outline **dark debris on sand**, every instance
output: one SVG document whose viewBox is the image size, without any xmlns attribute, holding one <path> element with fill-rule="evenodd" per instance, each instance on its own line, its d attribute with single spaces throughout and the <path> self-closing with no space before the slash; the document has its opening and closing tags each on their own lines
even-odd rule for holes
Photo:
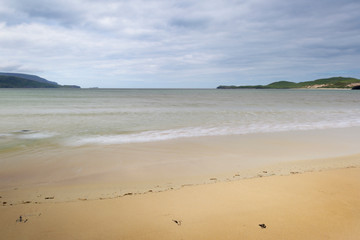
<svg viewBox="0 0 360 240">
<path fill-rule="evenodd" d="M 264 224 L 259 224 L 259 226 L 263 229 L 265 229 L 267 226 Z"/>
<path fill-rule="evenodd" d="M 28 219 L 24 219 L 23 216 L 20 215 L 18 219 L 15 221 L 21 223 L 25 223 L 29 220 Z"/>
<path fill-rule="evenodd" d="M 171 220 L 179 226 L 181 226 L 182 221 L 180 220 L 173 220 L 175 219 Z"/>
</svg>

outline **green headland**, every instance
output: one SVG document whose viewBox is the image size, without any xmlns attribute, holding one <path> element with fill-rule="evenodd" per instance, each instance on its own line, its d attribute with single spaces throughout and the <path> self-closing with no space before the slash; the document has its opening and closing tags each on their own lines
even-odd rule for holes
<svg viewBox="0 0 360 240">
<path fill-rule="evenodd" d="M 360 79 L 353 78 L 347 77 L 334 77 L 330 78 L 319 79 L 312 81 L 301 82 L 297 83 L 288 81 L 280 81 L 271 83 L 267 85 L 261 85 L 239 86 L 226 86 L 222 85 L 216 88 L 221 89 L 297 89 L 301 88 L 306 89 L 320 89 L 322 88 L 327 89 L 331 88 L 350 89 L 357 89 L 360 84 Z"/>
<path fill-rule="evenodd" d="M 59 85 L 58 83 L 46 80 L 46 79 L 33 75 L 18 73 L 0 73 L 0 88 L 80 88 L 79 86 L 73 85 Z"/>
</svg>

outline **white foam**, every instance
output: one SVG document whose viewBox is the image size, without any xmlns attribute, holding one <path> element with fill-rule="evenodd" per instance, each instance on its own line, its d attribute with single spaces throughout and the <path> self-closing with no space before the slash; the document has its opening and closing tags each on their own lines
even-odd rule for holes
<svg viewBox="0 0 360 240">
<path fill-rule="evenodd" d="M 244 126 L 238 126 L 202 127 L 197 127 L 176 129 L 153 131 L 147 131 L 135 134 L 104 135 L 94 135 L 71 139 L 66 145 L 74 146 L 93 145 L 108 145 L 115 144 L 136 143 L 143 142 L 162 141 L 181 138 L 208 136 L 238 135 L 241 134 L 264 133 L 300 130 L 330 129 L 331 128 L 342 128 L 360 126 L 360 120 L 355 120 L 345 122 L 341 121 L 337 122 L 332 122 L 322 121 L 314 123 L 283 124 L 269 124 L 263 125 L 255 124 L 251 124 Z"/>
<path fill-rule="evenodd" d="M 9 134 L 5 133 L 7 134 L 0 134 L 0 138 L 5 138 L 14 136 L 12 135 L 14 134 Z"/>
<path fill-rule="evenodd" d="M 53 137 L 57 135 L 58 134 L 53 133 L 37 132 L 30 132 L 32 133 L 27 133 L 19 135 L 17 135 L 17 138 L 20 139 L 30 139 L 28 140 L 35 139 L 33 140 L 38 139 L 45 139 Z"/>
</svg>

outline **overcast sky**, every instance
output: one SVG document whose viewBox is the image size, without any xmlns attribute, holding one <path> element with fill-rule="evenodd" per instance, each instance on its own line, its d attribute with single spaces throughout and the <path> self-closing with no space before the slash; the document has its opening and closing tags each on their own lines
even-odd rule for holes
<svg viewBox="0 0 360 240">
<path fill-rule="evenodd" d="M 333 76 L 345 76 L 360 77 L 360 0 L 208 0 L 204 1 L 148 0 L 0 0 L 0 72 L 17 72 L 34 74 L 62 84 L 75 84 L 85 87 L 206 87 L 215 87 L 221 84 L 230 85 L 264 84 L 279 80 L 296 81 L 304 81 Z"/>
</svg>

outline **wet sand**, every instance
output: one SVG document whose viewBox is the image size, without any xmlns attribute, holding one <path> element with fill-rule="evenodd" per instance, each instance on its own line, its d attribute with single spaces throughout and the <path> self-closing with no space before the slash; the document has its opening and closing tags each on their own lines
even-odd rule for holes
<svg viewBox="0 0 360 240">
<path fill-rule="evenodd" d="M 215 177 L 218 181 L 226 181 L 273 175 L 287 175 L 293 172 L 317 171 L 323 169 L 342 168 L 359 165 L 359 159 L 355 156 L 360 153 L 358 145 L 360 141 L 360 128 L 289 132 L 215 137 L 191 138 L 147 143 L 128 144 L 103 146 L 88 146 L 76 148 L 57 146 L 39 149 L 26 149 L 12 153 L 0 153 L 0 194 L 7 196 L 6 202 L 17 204 L 25 201 L 44 202 L 44 197 L 55 196 L 55 201 L 73 201 L 79 198 L 94 199 L 118 197 L 130 192 L 135 193 L 142 193 L 150 190 L 155 192 L 178 188 L 184 185 L 204 184 L 213 182 Z"/>
</svg>

